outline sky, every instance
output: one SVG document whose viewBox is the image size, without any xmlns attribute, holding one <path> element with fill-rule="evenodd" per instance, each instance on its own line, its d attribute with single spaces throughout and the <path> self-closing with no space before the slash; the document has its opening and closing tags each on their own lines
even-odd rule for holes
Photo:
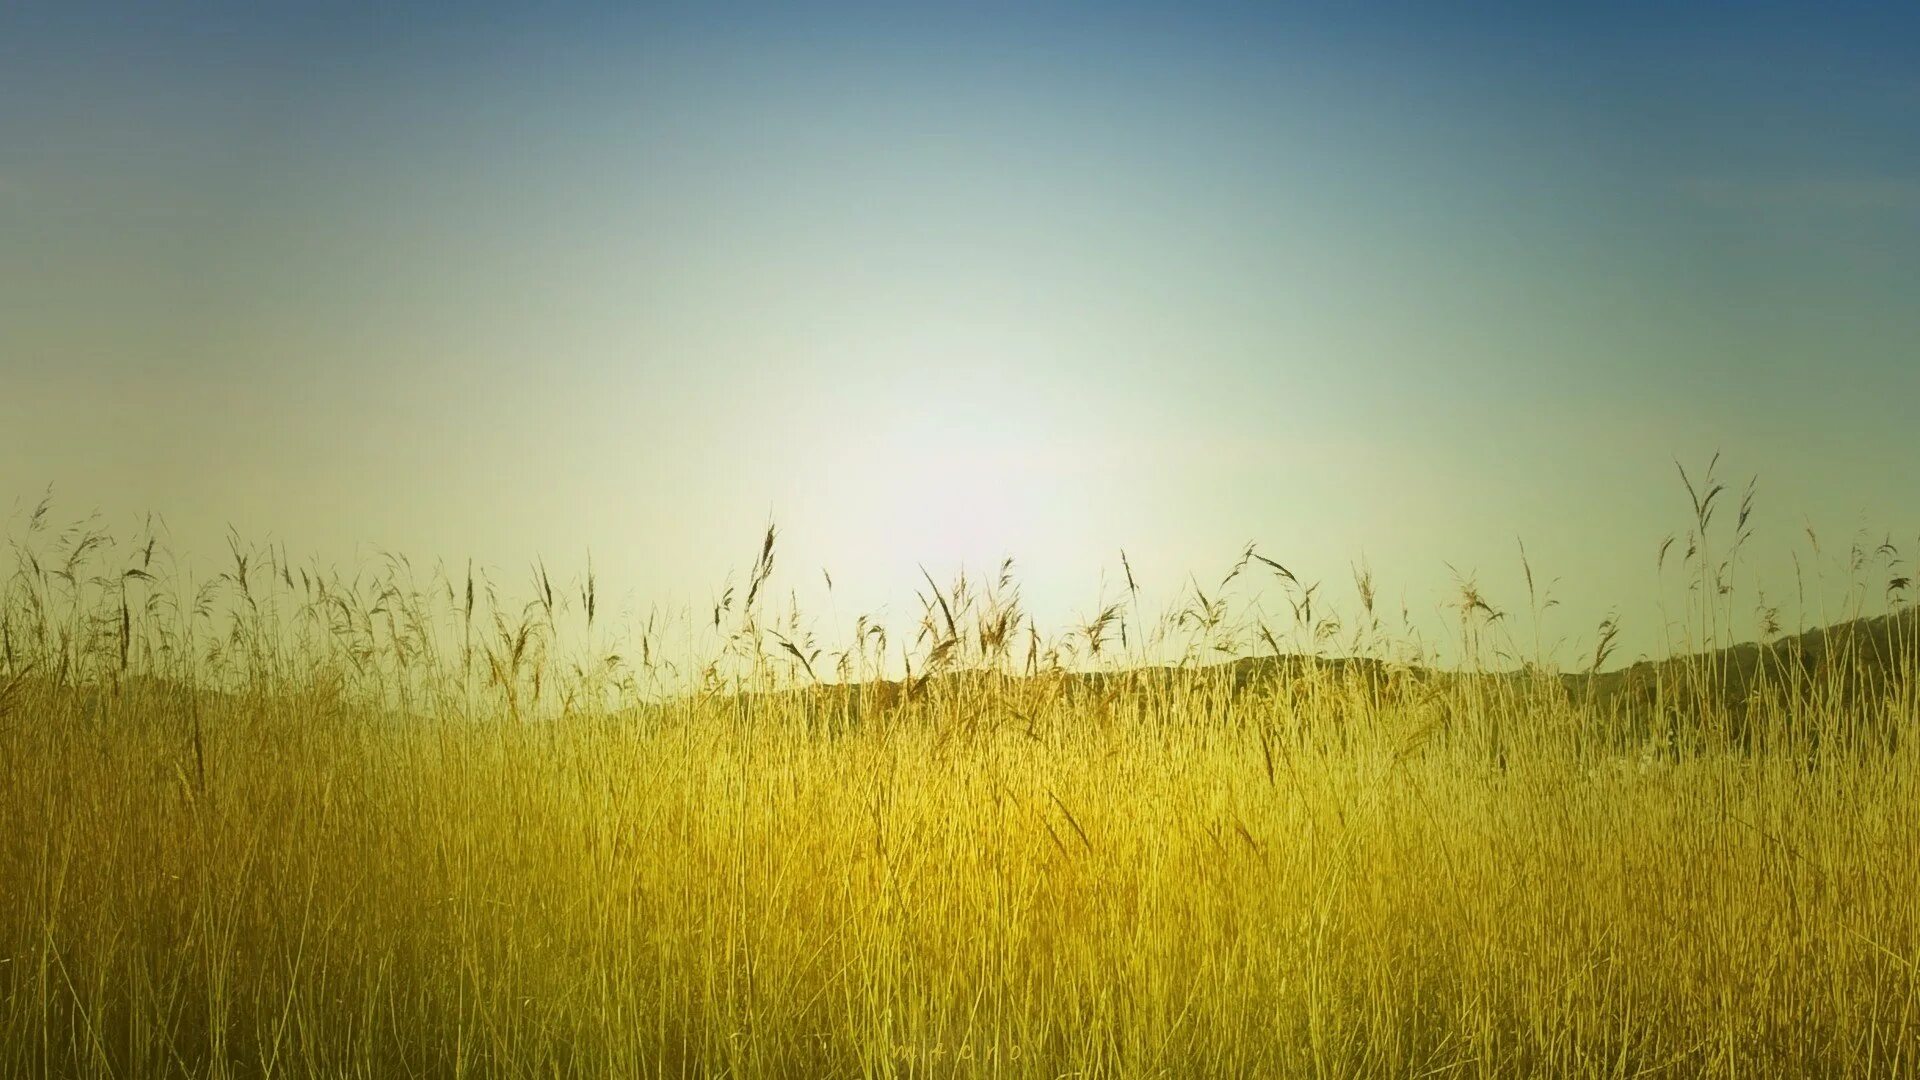
<svg viewBox="0 0 1920 1080">
<path fill-rule="evenodd" d="M 51 484 L 58 515 L 163 516 L 180 548 L 220 556 L 226 529 L 341 567 L 384 551 L 502 568 L 594 566 L 630 605 L 701 606 L 748 566 L 769 520 L 781 528 L 778 583 L 824 619 L 911 618 L 922 567 L 940 579 L 1013 556 L 1041 624 L 1062 624 L 1116 597 L 1123 549 L 1147 593 L 1168 605 L 1190 581 L 1215 582 L 1249 540 L 1350 608 L 1350 567 L 1364 559 L 1391 605 L 1440 626 L 1456 575 L 1475 577 L 1501 606 L 1525 608 L 1518 543 L 1560 601 L 1548 633 L 1575 653 L 1608 611 L 1621 611 L 1627 654 L 1660 651 L 1658 543 L 1690 522 L 1674 462 L 1759 481 L 1751 579 L 1790 593 L 1791 555 L 1813 525 L 1831 557 L 1855 537 L 1920 539 L 1920 9 L 1887 5 L 1323 5 L 1163 4 L 384 6 L 345 10 L 266 4 L 29 4 L 0 7 L 0 512 L 12 531 Z"/>
</svg>

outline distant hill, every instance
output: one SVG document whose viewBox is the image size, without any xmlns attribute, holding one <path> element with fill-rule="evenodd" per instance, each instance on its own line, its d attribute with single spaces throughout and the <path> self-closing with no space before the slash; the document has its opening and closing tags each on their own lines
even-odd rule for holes
<svg viewBox="0 0 1920 1080">
<path fill-rule="evenodd" d="M 1696 701 L 1715 702 L 1738 718 L 1762 703 L 1788 701 L 1842 707 L 1887 698 L 1920 678 L 1920 611 L 1911 607 L 1898 613 L 1857 619 L 1766 642 L 1749 642 L 1718 650 L 1655 661 L 1642 661 L 1622 669 L 1586 676 L 1567 676 L 1570 688 L 1591 689 L 1596 700 L 1611 706 L 1651 707 L 1678 688 L 1686 690 Z"/>
<path fill-rule="evenodd" d="M 1920 610 L 1909 608 L 1900 613 L 1857 619 L 1779 639 L 1635 664 L 1597 673 L 1555 673 L 1531 669 L 1475 674 L 1370 656 L 1330 657 L 1287 654 L 1241 657 L 1207 665 L 1158 665 L 1099 671 L 999 672 L 965 669 L 900 680 L 792 685 L 772 691 L 719 694 L 746 707 L 755 699 L 800 700 L 806 714 L 856 723 L 932 696 L 964 709 L 967 695 L 994 702 L 992 722 L 1003 722 L 1064 698 L 1097 714 L 1150 708 L 1155 695 L 1183 703 L 1212 699 L 1224 708 L 1280 699 L 1313 700 L 1339 717 L 1374 706 L 1448 709 L 1465 700 L 1454 693 L 1474 686 L 1500 694 L 1508 707 L 1528 708 L 1537 703 L 1575 707 L 1599 717 L 1633 718 L 1629 730 L 1646 731 L 1645 722 L 1671 718 L 1676 731 L 1697 727 L 1696 721 L 1711 714 L 1733 738 L 1742 739 L 1756 710 L 1801 718 L 1842 717 L 1850 727 L 1864 715 L 1875 729 L 1892 732 L 1920 724 L 1912 713 L 1920 699 Z M 37 693 L 76 694 L 83 713 L 108 721 L 126 709 L 186 716 L 202 709 L 257 708 L 260 701 L 221 689 L 144 676 L 53 690 L 54 681 L 36 672 L 0 679 L 0 729 L 21 721 L 20 706 Z M 301 708 L 352 711 L 352 703 L 326 685 L 308 691 Z M 1872 707 L 1895 702 L 1901 707 L 1874 721 Z"/>
<path fill-rule="evenodd" d="M 1904 690 L 1920 688 L 1920 613 L 1911 608 L 1900 613 L 1858 619 L 1764 643 L 1750 642 L 1711 651 L 1642 662 L 1598 673 L 1546 673 L 1532 669 L 1476 675 L 1373 657 L 1322 657 L 1287 654 L 1243 657 L 1203 666 L 1152 666 L 1093 672 L 1058 671 L 1034 675 L 952 671 L 912 680 L 883 680 L 791 690 L 856 716 L 921 696 L 962 694 L 991 683 L 1014 694 L 1049 693 L 1107 703 L 1128 692 L 1150 694 L 1180 686 L 1213 690 L 1230 700 L 1244 694 L 1332 692 L 1380 701 L 1431 700 L 1434 691 L 1460 688 L 1474 678 L 1517 695 L 1547 694 L 1603 715 L 1672 718 L 1684 728 L 1708 712 L 1723 720 L 1734 737 L 1742 737 L 1755 710 L 1794 705 L 1794 715 L 1805 716 L 1898 699 Z"/>
</svg>

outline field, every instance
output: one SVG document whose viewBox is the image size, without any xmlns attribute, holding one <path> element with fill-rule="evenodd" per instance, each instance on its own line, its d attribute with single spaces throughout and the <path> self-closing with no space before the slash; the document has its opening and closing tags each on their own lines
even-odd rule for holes
<svg viewBox="0 0 1920 1080">
<path fill-rule="evenodd" d="M 863 622 L 844 654 L 818 650 L 795 615 L 770 613 L 771 532 L 743 588 L 712 612 L 713 655 L 674 655 L 656 626 L 614 639 L 589 577 L 561 588 L 539 569 L 521 607 L 465 572 L 419 574 L 399 559 L 345 581 L 236 544 L 226 573 L 194 589 L 141 537 L 117 546 L 84 526 L 59 532 L 35 516 L 6 587 L 0 694 L 0 1076 L 428 1077 L 774 1076 L 1920 1076 L 1920 636 L 1909 613 L 1744 654 L 1700 650 L 1623 680 L 1498 659 L 1505 619 L 1467 584 L 1460 591 L 1461 665 L 1432 666 L 1377 629 L 1369 583 L 1346 625 L 1301 609 L 1285 631 L 1236 615 L 1216 589 L 1154 623 L 1125 601 L 1050 639 L 1022 617 L 1012 577 L 928 589 L 918 638 L 904 643 Z M 1234 569 L 1301 599 L 1291 573 L 1249 550 Z M 1689 540 L 1685 569 L 1710 587 L 1726 564 Z M 1703 603 L 1685 622 L 1717 645 L 1730 617 Z"/>
</svg>

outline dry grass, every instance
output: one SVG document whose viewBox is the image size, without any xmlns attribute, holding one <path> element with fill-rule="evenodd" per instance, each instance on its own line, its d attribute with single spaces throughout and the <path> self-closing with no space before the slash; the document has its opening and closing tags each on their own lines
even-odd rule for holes
<svg viewBox="0 0 1920 1080">
<path fill-rule="evenodd" d="M 1264 572 L 1295 602 L 1292 637 L 1233 613 L 1216 586 L 1151 628 L 1120 604 L 1047 642 L 1019 614 L 1012 578 L 931 590 L 906 679 L 854 690 L 809 686 L 808 673 L 870 675 L 902 647 L 863 621 L 845 654 L 816 648 L 799 618 L 762 615 L 775 549 L 769 534 L 742 601 L 715 605 L 715 656 L 670 667 L 653 628 L 613 644 L 588 582 L 570 591 L 537 570 L 529 606 L 513 609 L 471 574 L 415 574 L 401 559 L 346 583 L 235 545 L 232 569 L 202 590 L 182 586 L 146 538 L 125 548 L 36 526 L 16 548 L 0 673 L 0 1075 L 15 1076 L 1729 1076 L 1920 1075 L 1920 762 L 1911 634 L 1872 693 L 1775 696 L 1733 736 L 1708 670 L 1682 667 L 1652 706 L 1609 704 L 1545 673 L 1441 674 L 1394 661 L 1369 619 L 1327 631 L 1324 602 L 1252 550 L 1230 576 Z M 1124 673 L 1154 642 L 1185 641 L 1196 658 L 1240 641 L 1313 647 L 1350 636 L 1375 665 L 1306 661 L 1233 670 L 1185 664 Z M 1463 583 L 1463 648 L 1491 640 L 1499 613 Z M 1071 674 L 1095 655 L 1108 676 Z"/>
</svg>

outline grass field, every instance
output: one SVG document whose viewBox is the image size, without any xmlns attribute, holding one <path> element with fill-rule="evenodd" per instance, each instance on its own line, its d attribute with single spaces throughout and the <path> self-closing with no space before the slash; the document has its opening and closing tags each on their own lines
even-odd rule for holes
<svg viewBox="0 0 1920 1080">
<path fill-rule="evenodd" d="M 712 612 L 713 656 L 675 656 L 651 628 L 610 642 L 591 579 L 561 589 L 540 570 L 522 608 L 463 573 L 419 575 L 397 560 L 345 582 L 236 545 L 229 571 L 198 589 L 177 578 L 146 537 L 117 546 L 87 529 L 52 531 L 36 516 L 6 587 L 0 694 L 0 1076 L 45 1076 L 1320 1076 L 1920 1076 L 1920 640 L 1911 617 L 1883 621 L 1884 646 L 1739 669 L 1710 653 L 1652 670 L 1641 694 L 1601 696 L 1597 680 L 1493 659 L 1503 619 L 1468 586 L 1459 606 L 1465 670 L 1420 665 L 1373 629 L 1370 589 L 1344 629 L 1306 613 L 1287 631 L 1239 618 L 1212 592 L 1153 624 L 1123 601 L 1067 634 L 1045 639 L 1021 616 L 1011 578 L 930 590 L 918 639 L 900 643 L 863 622 L 843 655 L 817 650 L 796 618 L 766 615 L 772 534 L 742 591 Z M 1235 568 L 1301 593 L 1281 567 L 1252 555 Z M 1295 659 L 1208 667 L 1226 648 Z M 1719 567 L 1691 541 L 1687 564 L 1710 586 Z M 1714 644 L 1727 633 L 1705 608 L 1689 617 Z M 1186 662 L 1145 660 L 1181 642 Z"/>
</svg>

